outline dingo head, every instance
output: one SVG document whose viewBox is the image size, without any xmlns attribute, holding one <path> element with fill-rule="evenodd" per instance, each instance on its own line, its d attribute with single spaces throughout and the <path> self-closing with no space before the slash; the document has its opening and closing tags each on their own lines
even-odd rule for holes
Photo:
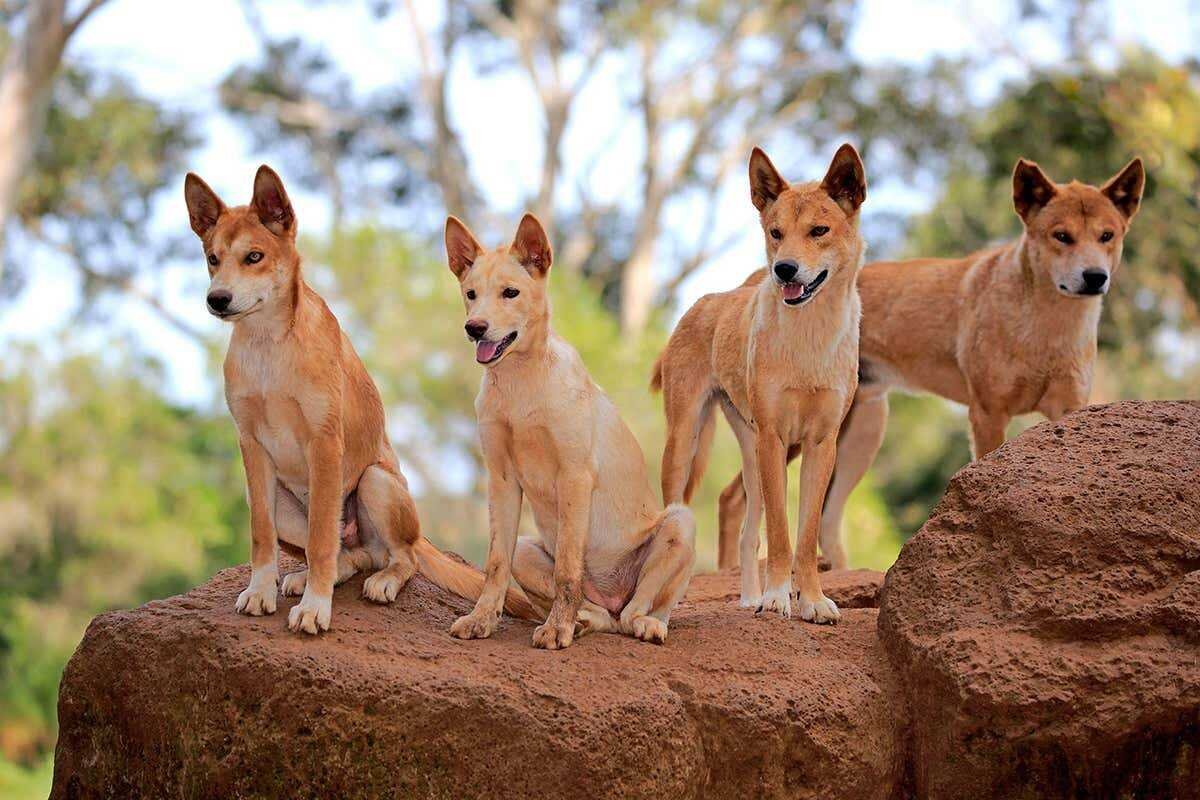
<svg viewBox="0 0 1200 800">
<path fill-rule="evenodd" d="M 866 183 L 864 167 L 855 149 L 848 142 L 838 149 L 823 180 L 819 182 L 791 184 L 784 180 L 765 153 L 757 147 L 753 150 L 749 164 L 751 199 L 759 214 L 765 237 L 768 268 L 780 291 L 783 302 L 790 306 L 799 306 L 810 300 L 826 283 L 854 281 L 861 254 L 861 242 L 858 229 L 858 211 L 866 196 Z"/>
<path fill-rule="evenodd" d="M 248 206 L 227 207 L 206 183 L 195 174 L 189 172 L 185 180 L 185 196 L 192 228 L 203 243 L 211 281 L 207 297 L 208 311 L 220 319 L 238 321 L 260 310 L 273 308 L 284 302 L 295 302 L 300 261 L 295 245 L 297 227 L 296 218 L 281 179 L 272 169 L 262 164 L 255 175 L 252 200 Z"/>
<path fill-rule="evenodd" d="M 449 267 L 459 281 L 467 316 L 465 330 L 469 339 L 475 344 L 477 361 L 490 367 L 496 364 L 508 353 L 525 351 L 545 335 L 550 314 L 546 280 L 552 261 L 551 245 L 541 224 L 533 214 L 526 214 L 522 219 L 512 244 L 487 251 L 481 246 L 464 223 L 452 216 L 446 218 L 445 241 Z"/>
<path fill-rule="evenodd" d="M 1145 181 L 1144 169 L 1140 159 L 1136 158 L 1100 188 L 1074 181 L 1068 184 L 1054 184 L 1034 162 L 1018 159 L 1013 176 L 1014 205 L 1024 224 L 1027 262 L 1037 282 L 1070 297 L 1102 296 L 1106 294 L 1120 262 L 1124 236 L 1139 207 Z"/>
</svg>

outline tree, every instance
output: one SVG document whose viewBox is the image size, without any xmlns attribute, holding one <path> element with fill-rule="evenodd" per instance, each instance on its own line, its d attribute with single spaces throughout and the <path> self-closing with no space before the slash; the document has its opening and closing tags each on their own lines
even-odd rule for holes
<svg viewBox="0 0 1200 800">
<path fill-rule="evenodd" d="M 51 92 L 67 43 L 89 17 L 108 0 L 89 0 L 73 15 L 68 13 L 66 0 L 31 0 L 22 15 L 24 24 L 19 37 L 9 43 L 0 73 L 0 249 L 4 244 L 8 222 L 15 209 L 18 189 L 28 168 L 36 144 L 41 139 Z M 3 274 L 3 263 L 0 259 L 0 278 Z"/>
<path fill-rule="evenodd" d="M 221 90 L 224 105 L 263 132 L 259 142 L 286 157 L 300 151 L 318 170 L 296 164 L 296 172 L 329 190 L 341 210 L 380 199 L 400 205 L 432 241 L 446 212 L 466 217 L 485 234 L 499 233 L 519 209 L 486 210 L 451 102 L 460 76 L 519 75 L 536 99 L 541 118 L 540 167 L 523 203 L 551 223 L 559 264 L 598 279 L 608 306 L 618 314 L 623 334 L 641 333 L 654 311 L 672 300 L 679 285 L 737 240 L 745 227 L 724 225 L 718 216 L 723 189 L 742 171 L 753 143 L 784 141 L 790 158 L 824 158 L 838 140 L 853 136 L 864 151 L 878 152 L 873 168 L 882 174 L 904 170 L 955 130 L 949 123 L 961 93 L 961 71 L 942 61 L 923 68 L 869 69 L 855 62 L 846 46 L 856 4 L 834 0 L 797 2 L 567 3 L 544 0 L 501 2 L 446 0 L 437 30 L 427 30 L 413 3 L 402 5 L 420 56 L 420 74 L 405 76 L 396 88 L 356 98 L 337 67 L 318 47 L 273 39 L 251 4 L 250 18 L 264 45 L 260 61 L 234 69 Z M 580 116 L 579 98 L 600 71 L 622 75 L 627 113 L 611 136 L 634 135 L 641 141 L 635 188 L 616 197 L 599 197 L 590 180 L 610 153 L 611 141 L 588 153 L 583 164 L 567 164 L 563 146 L 573 126 L 597 124 Z M 383 171 L 361 168 L 365 157 L 391 165 Z"/>
</svg>

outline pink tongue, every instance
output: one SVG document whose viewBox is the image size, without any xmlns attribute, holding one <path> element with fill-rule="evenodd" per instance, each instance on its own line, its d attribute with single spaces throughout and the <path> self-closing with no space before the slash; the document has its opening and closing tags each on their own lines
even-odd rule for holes
<svg viewBox="0 0 1200 800">
<path fill-rule="evenodd" d="M 491 360 L 495 355 L 500 343 L 499 341 L 479 340 L 477 343 L 476 355 L 478 363 L 485 363 Z"/>
<path fill-rule="evenodd" d="M 782 286 L 782 292 L 784 299 L 789 300 L 797 299 L 803 295 L 805 287 L 802 283 L 795 282 L 787 283 Z"/>
</svg>

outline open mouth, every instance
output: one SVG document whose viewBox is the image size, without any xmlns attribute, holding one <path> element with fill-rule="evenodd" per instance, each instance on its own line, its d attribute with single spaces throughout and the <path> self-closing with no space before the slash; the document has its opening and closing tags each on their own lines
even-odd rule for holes
<svg viewBox="0 0 1200 800">
<path fill-rule="evenodd" d="M 828 270 L 822 270 L 813 281 L 807 284 L 797 281 L 790 281 L 780 284 L 783 299 L 786 305 L 796 306 L 808 301 L 821 287 L 828 276 Z"/>
<path fill-rule="evenodd" d="M 1059 289 L 1064 295 L 1075 297 L 1090 297 L 1103 295 L 1105 293 L 1104 288 L 1094 288 L 1086 286 L 1074 291 L 1070 289 L 1064 284 L 1059 284 Z"/>
<path fill-rule="evenodd" d="M 476 358 L 478 363 L 483 364 L 492 363 L 499 358 L 518 336 L 515 331 L 499 340 L 480 339 L 476 341 Z"/>
</svg>

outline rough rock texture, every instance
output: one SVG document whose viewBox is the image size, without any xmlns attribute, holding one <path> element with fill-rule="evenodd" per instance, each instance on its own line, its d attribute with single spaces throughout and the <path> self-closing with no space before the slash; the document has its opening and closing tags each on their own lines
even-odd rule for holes
<svg viewBox="0 0 1200 800">
<path fill-rule="evenodd" d="M 699 576 L 675 615 L 665 647 L 605 634 L 588 636 L 566 651 L 551 653 L 530 648 L 532 625 L 508 620 L 491 640 L 464 643 L 449 638 L 447 628 L 470 605 L 415 577 L 393 607 L 376 607 L 359 598 L 361 578 L 336 590 L 332 632 L 315 639 L 289 634 L 284 625 L 294 599 L 283 599 L 273 618 L 236 616 L 232 603 L 249 576 L 245 567 L 225 571 L 187 595 L 96 618 L 65 672 L 59 704 L 60 731 L 52 797 L 491 797 L 757 797 L 886 798 L 894 795 L 902 773 L 901 731 L 907 726 L 876 630 L 876 609 L 848 608 L 876 595 L 878 573 L 823 574 L 831 596 L 847 608 L 840 626 L 818 627 L 737 609 L 735 576 Z"/>
<path fill-rule="evenodd" d="M 1034 797 L 1200 797 L 1200 403 L 1120 403 L 1091 409 L 1036 427 L 956 476 L 930 520 L 905 547 L 882 592 L 879 632 L 903 681 L 911 710 L 913 775 L 916 794 L 933 798 Z"/>
</svg>

